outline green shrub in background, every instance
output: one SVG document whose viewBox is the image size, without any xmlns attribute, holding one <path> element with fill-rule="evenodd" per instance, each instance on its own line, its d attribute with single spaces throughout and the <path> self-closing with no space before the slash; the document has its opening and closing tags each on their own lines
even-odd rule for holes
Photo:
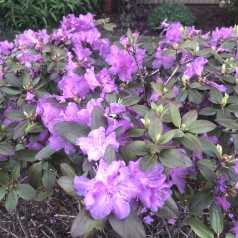
<svg viewBox="0 0 238 238">
<path fill-rule="evenodd" d="M 149 26 L 153 28 L 154 29 L 158 29 L 163 20 L 167 18 L 167 23 L 180 22 L 186 26 L 193 25 L 195 21 L 195 17 L 194 16 L 191 12 L 185 5 L 178 3 L 166 3 L 160 5 L 153 10 L 152 11 L 149 16 L 148 21 Z"/>
<path fill-rule="evenodd" d="M 16 30 L 27 29 L 29 28 L 34 29 L 46 28 L 49 29 L 53 27 L 57 26 L 62 17 L 71 13 L 76 14 L 91 12 L 93 13 L 97 12 L 101 10 L 101 0 L 38 0 L 40 1 L 32 0 L 0 0 L 0 30 L 6 31 L 6 29 Z"/>
</svg>

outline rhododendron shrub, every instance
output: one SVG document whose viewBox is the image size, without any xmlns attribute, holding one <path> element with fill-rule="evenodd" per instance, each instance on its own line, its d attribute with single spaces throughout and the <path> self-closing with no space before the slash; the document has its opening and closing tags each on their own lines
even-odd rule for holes
<svg viewBox="0 0 238 238">
<path fill-rule="evenodd" d="M 238 28 L 221 28 L 205 35 L 193 27 L 184 28 L 180 23 L 167 24 L 164 20 L 162 25 L 163 30 L 156 42 L 143 42 L 138 33 L 129 31 L 116 42 L 103 38 L 96 25 L 107 24 L 107 20 L 94 21 L 91 14 L 77 16 L 71 15 L 63 18 L 60 28 L 55 30 L 50 35 L 44 30 L 36 32 L 29 30 L 17 36 L 12 44 L 6 41 L 0 43 L 0 196 L 8 212 L 15 210 L 19 199 L 29 200 L 33 199 L 42 200 L 52 194 L 52 188 L 58 184 L 65 192 L 78 199 L 81 208 L 72 225 L 71 233 L 73 237 L 86 236 L 110 226 L 122 237 L 147 237 L 143 223 L 152 224 L 162 218 L 169 225 L 191 229 L 200 237 L 224 237 L 228 233 L 237 235 L 238 218 L 236 213 L 238 181 L 238 161 L 237 157 L 238 143 L 238 71 L 237 50 Z"/>
</svg>

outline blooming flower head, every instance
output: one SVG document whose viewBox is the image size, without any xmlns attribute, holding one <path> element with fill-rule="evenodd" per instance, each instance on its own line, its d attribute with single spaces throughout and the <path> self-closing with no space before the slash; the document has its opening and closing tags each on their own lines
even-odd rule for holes
<svg viewBox="0 0 238 238">
<path fill-rule="evenodd" d="M 130 203 L 131 198 L 135 197 L 137 191 L 132 178 L 130 176 L 128 168 L 125 165 L 125 161 L 115 161 L 109 164 L 101 159 L 99 165 L 95 178 L 91 179 L 86 178 L 82 176 L 76 176 L 74 179 L 74 186 L 78 194 L 78 195 L 85 196 L 84 201 L 86 208 L 90 213 L 94 219 L 103 219 L 112 212 L 117 218 L 122 219 L 126 218 L 130 212 Z"/>
<path fill-rule="evenodd" d="M 103 158 L 104 154 L 106 150 L 107 146 L 111 144 L 116 151 L 118 150 L 119 146 L 119 144 L 116 139 L 116 135 L 114 131 L 108 135 L 106 135 L 106 132 L 104 127 L 98 127 L 100 128 L 91 131 L 87 137 L 81 137 L 77 139 L 76 144 L 79 145 L 84 154 L 88 154 L 88 160 L 91 161 L 93 160 L 96 161 L 102 158 Z"/>
<path fill-rule="evenodd" d="M 184 71 L 184 75 L 185 75 L 187 79 L 189 79 L 194 76 L 199 76 L 201 77 L 204 67 L 204 66 L 208 61 L 208 60 L 202 57 L 199 57 L 197 58 L 192 62 L 188 65 L 187 69 Z"/>
<path fill-rule="evenodd" d="M 128 166 L 132 177 L 136 179 L 138 183 L 138 195 L 137 195 L 139 199 L 145 208 L 148 208 L 155 212 L 160 208 L 162 208 L 167 199 L 171 196 L 171 192 L 169 184 L 166 183 L 166 176 L 163 172 L 164 168 L 163 167 L 160 163 L 157 163 L 155 167 L 151 170 L 145 172 L 140 169 L 140 160 L 135 161 L 137 162 L 131 161 L 130 161 Z"/>
</svg>

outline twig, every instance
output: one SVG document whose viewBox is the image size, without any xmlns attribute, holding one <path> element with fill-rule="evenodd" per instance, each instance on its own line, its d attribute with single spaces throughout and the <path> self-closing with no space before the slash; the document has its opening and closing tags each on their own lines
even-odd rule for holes
<svg viewBox="0 0 238 238">
<path fill-rule="evenodd" d="M 21 228 L 24 233 L 26 238 L 30 238 L 30 234 L 29 231 L 23 223 L 22 224 L 21 218 L 19 214 L 18 210 L 16 210 L 17 218 L 19 222 Z"/>
<path fill-rule="evenodd" d="M 55 218 L 60 217 L 73 218 L 77 217 L 76 216 L 68 215 L 59 214 L 55 214 L 54 216 Z"/>
<path fill-rule="evenodd" d="M 0 225 L 0 229 L 7 233 L 8 233 L 14 237 L 17 238 L 19 238 L 16 234 L 6 228 L 5 228 L 1 226 Z"/>
<path fill-rule="evenodd" d="M 167 232 L 169 236 L 169 238 L 173 238 L 172 237 L 169 230 L 167 226 L 167 224 L 163 218 L 163 220 L 164 224 L 166 228 Z"/>
<path fill-rule="evenodd" d="M 178 65 L 174 70 L 173 72 L 165 83 L 166 86 L 169 81 L 170 81 L 177 71 L 180 65 Z"/>
</svg>

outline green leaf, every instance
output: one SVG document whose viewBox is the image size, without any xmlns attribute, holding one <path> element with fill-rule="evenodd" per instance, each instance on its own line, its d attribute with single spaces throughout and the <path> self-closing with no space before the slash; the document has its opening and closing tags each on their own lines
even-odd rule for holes
<svg viewBox="0 0 238 238">
<path fill-rule="evenodd" d="M 3 155 L 15 155 L 14 147 L 11 145 L 5 142 L 1 142 L 0 145 L 0 154 Z"/>
<path fill-rule="evenodd" d="M 198 114 L 196 110 L 192 110 L 183 115 L 182 120 L 182 124 L 188 125 L 186 124 L 192 122 L 196 121 L 196 120 L 198 116 Z"/>
<path fill-rule="evenodd" d="M 175 126 L 179 128 L 181 125 L 181 118 L 178 108 L 178 106 L 174 105 L 176 104 L 170 103 L 169 105 L 171 116 L 172 121 Z"/>
<path fill-rule="evenodd" d="M 147 150 L 146 143 L 143 141 L 135 141 L 131 142 L 128 146 L 128 148 L 132 150 L 136 155 L 143 156 L 149 153 L 148 148 Z"/>
<path fill-rule="evenodd" d="M 148 171 L 154 168 L 157 163 L 157 156 L 155 155 L 149 155 L 151 154 L 144 156 L 143 159 L 140 160 L 140 166 L 141 170 L 146 171 Z"/>
<path fill-rule="evenodd" d="M 219 110 L 211 107 L 205 107 L 207 108 L 202 108 L 199 112 L 200 115 L 210 116 L 211 115 L 215 115 L 217 112 Z"/>
<path fill-rule="evenodd" d="M 86 136 L 87 136 L 90 131 L 90 128 L 87 126 L 81 123 L 71 122 L 59 122 L 61 123 L 57 123 L 54 127 L 55 130 L 59 135 L 67 140 L 73 144 L 76 145 L 76 141 L 79 137 Z M 95 121 L 95 118 L 94 119 Z"/>
<path fill-rule="evenodd" d="M 12 181 L 16 181 L 20 176 L 21 169 L 21 165 L 19 161 L 17 161 L 13 168 L 11 173 L 11 177 Z"/>
<path fill-rule="evenodd" d="M 116 155 L 115 150 L 111 144 L 109 144 L 106 149 L 104 156 L 104 160 L 110 164 L 111 162 L 116 161 Z"/>
<path fill-rule="evenodd" d="M 203 150 L 202 145 L 198 138 L 194 135 L 189 133 L 185 133 L 183 137 L 180 139 L 182 144 L 183 144 L 183 146 L 192 151 L 201 151 Z"/>
<path fill-rule="evenodd" d="M 164 144 L 170 141 L 172 138 L 183 137 L 184 133 L 181 130 L 177 129 L 173 129 L 175 130 L 171 130 L 167 132 L 163 135 L 160 137 L 159 142 L 160 144 Z"/>
<path fill-rule="evenodd" d="M 37 151 L 29 149 L 24 149 L 16 151 L 16 154 L 17 156 L 20 160 L 28 162 L 31 161 L 31 162 L 36 160 L 35 157 L 37 153 Z"/>
<path fill-rule="evenodd" d="M 149 110 L 146 106 L 140 105 L 134 105 L 132 108 L 133 112 L 134 111 L 139 115 L 143 117 L 145 117 L 145 116 L 149 111 Z"/>
<path fill-rule="evenodd" d="M 48 145 L 46 146 L 42 149 L 35 155 L 35 159 L 38 160 L 44 159 L 49 157 L 56 152 Z"/>
<path fill-rule="evenodd" d="M 75 196 L 77 195 L 75 190 L 74 187 L 74 178 L 70 176 L 64 176 L 60 177 L 57 181 L 57 182 L 62 189 L 68 194 L 74 197 Z"/>
<path fill-rule="evenodd" d="M 189 102 L 195 103 L 196 104 L 200 104 L 202 100 L 202 96 L 197 89 L 189 89 L 188 92 L 188 96 Z"/>
<path fill-rule="evenodd" d="M 26 200 L 31 200 L 36 198 L 37 194 L 35 189 L 31 186 L 27 184 L 19 184 L 16 190 L 16 191 L 19 196 L 20 197 Z"/>
<path fill-rule="evenodd" d="M 9 85 L 17 88 L 22 88 L 22 86 L 20 80 L 12 73 L 6 73 L 4 76 L 4 78 L 8 84 L 11 84 Z"/>
<path fill-rule="evenodd" d="M 37 188 L 41 186 L 42 184 L 42 170 L 41 163 L 36 163 L 34 164 L 29 168 L 28 175 L 30 183 L 34 188 Z"/>
<path fill-rule="evenodd" d="M 224 226 L 224 219 L 221 211 L 216 204 L 212 203 L 212 204 L 209 209 L 209 217 L 210 223 L 213 229 L 216 233 L 218 236 L 222 233 Z"/>
<path fill-rule="evenodd" d="M 108 24 L 103 24 L 103 28 L 108 31 L 113 31 L 113 27 L 114 29 L 117 25 L 113 23 L 106 23 Z"/>
<path fill-rule="evenodd" d="M 109 218 L 109 222 L 113 229 L 114 230 L 123 238 L 144 238 L 146 237 L 145 230 L 140 218 L 137 216 L 133 210 L 132 209 L 129 215 L 129 216 L 122 220 L 121 220 L 117 218 L 113 215 L 111 215 L 107 218 Z"/>
<path fill-rule="evenodd" d="M 79 213 L 74 220 L 72 225 L 71 228 L 71 236 L 74 238 L 78 238 L 76 237 L 82 236 L 89 232 L 93 230 L 97 223 L 97 220 L 93 219 L 85 208 L 83 208 Z"/>
<path fill-rule="evenodd" d="M 137 158 L 136 154 L 130 149 L 124 146 L 120 146 L 119 149 L 119 153 L 123 158 L 125 162 L 126 160 L 127 164 L 129 161 L 135 161 Z"/>
<path fill-rule="evenodd" d="M 194 121 L 191 121 L 186 124 L 186 126 L 187 130 L 191 133 L 200 134 L 208 132 L 214 130 L 216 127 L 217 126 L 213 123 L 209 121 L 203 120 L 198 120 Z"/>
<path fill-rule="evenodd" d="M 189 206 L 189 210 L 193 212 L 197 211 L 201 211 L 209 206 L 213 200 L 213 196 L 212 191 L 208 190 L 203 190 L 205 191 L 200 191 L 198 192 L 191 198 Z"/>
<path fill-rule="evenodd" d="M 235 235 L 231 233 L 228 233 L 225 238 L 235 238 Z"/>
<path fill-rule="evenodd" d="M 217 166 L 213 164 L 211 160 L 205 159 L 201 159 L 203 160 L 198 161 L 197 166 L 202 175 L 210 182 L 212 183 L 217 180 L 218 177 L 217 176 L 215 172 L 214 172 L 217 167 Z"/>
<path fill-rule="evenodd" d="M 161 151 L 159 155 L 159 159 L 161 163 L 165 166 L 169 168 L 176 168 L 180 167 L 185 168 L 190 167 L 192 166 L 192 162 L 188 156 L 184 153 L 183 152 L 176 149 L 167 149 L 162 151 Z"/>
<path fill-rule="evenodd" d="M 132 138 L 141 137 L 143 134 L 144 136 L 145 131 L 144 129 L 136 128 L 131 128 L 127 130 L 126 133 L 127 136 Z"/>
<path fill-rule="evenodd" d="M 216 147 L 213 143 L 208 140 L 201 137 L 198 138 L 202 145 L 203 149 L 204 152 L 210 155 L 217 156 L 218 156 L 217 148 Z"/>
<path fill-rule="evenodd" d="M 217 89 L 213 87 L 211 87 L 210 90 L 210 96 L 209 100 L 214 103 L 216 104 L 220 104 L 221 100 L 222 102 L 223 97 L 222 93 Z"/>
<path fill-rule="evenodd" d="M 13 121 L 20 121 L 26 119 L 26 116 L 22 113 L 24 112 L 9 112 L 5 114 L 5 117 L 10 120 Z"/>
<path fill-rule="evenodd" d="M 70 164 L 66 163 L 61 163 L 60 166 L 61 171 L 64 176 L 68 176 L 74 178 L 76 175 L 76 173 L 74 169 Z"/>
<path fill-rule="evenodd" d="M 157 117 L 156 117 L 152 119 L 152 122 L 151 120 L 148 128 L 148 132 L 153 141 L 153 142 L 157 143 L 158 142 L 158 138 L 160 138 L 157 136 L 161 136 L 163 131 L 163 125 L 161 120 Z"/>
<path fill-rule="evenodd" d="M 15 89 L 8 87 L 1 87 L 0 89 L 2 92 L 11 96 L 15 96 L 21 94 L 22 91 L 20 90 Z"/>
<path fill-rule="evenodd" d="M 99 107 L 100 106 L 95 106 L 92 112 L 91 117 L 91 129 L 93 130 L 97 129 L 102 126 L 102 127 L 107 128 L 107 120 L 104 115 L 104 111 L 103 108 Z"/>
<path fill-rule="evenodd" d="M 122 99 L 122 104 L 125 106 L 131 106 L 136 104 L 142 99 L 136 96 L 129 96 Z"/>
<path fill-rule="evenodd" d="M 56 175 L 53 169 L 49 163 L 47 161 L 46 163 L 46 167 L 47 168 L 43 169 L 43 173 L 42 182 L 44 186 L 47 190 L 51 190 L 53 187 L 55 183 L 56 179 Z"/>
<path fill-rule="evenodd" d="M 18 203 L 18 198 L 17 194 L 15 190 L 11 190 L 7 195 L 5 202 L 5 206 L 8 212 L 11 212 L 16 209 L 16 207 Z"/>
<path fill-rule="evenodd" d="M 25 72 L 22 73 L 21 78 L 22 83 L 23 87 L 25 87 L 29 85 L 31 81 L 31 78 L 29 74 L 25 71 Z"/>
<path fill-rule="evenodd" d="M 0 201 L 4 198 L 8 190 L 7 191 L 7 187 L 3 186 L 5 187 L 0 187 Z"/>
<path fill-rule="evenodd" d="M 179 217 L 179 211 L 177 205 L 173 199 L 171 198 L 173 197 L 169 197 L 166 201 L 163 207 L 164 208 L 159 209 L 157 213 L 156 211 L 156 215 L 158 215 L 158 216 L 163 218 L 170 219 L 172 218 L 175 219 Z"/>
<path fill-rule="evenodd" d="M 192 229 L 196 234 L 198 236 L 201 238 L 214 238 L 212 231 L 203 223 L 199 221 L 198 220 L 193 218 L 189 218 L 188 223 L 191 227 Z"/>
<path fill-rule="evenodd" d="M 215 121 L 226 128 L 227 129 L 231 129 L 238 130 L 238 122 L 236 120 L 228 119 L 216 119 Z"/>
</svg>

